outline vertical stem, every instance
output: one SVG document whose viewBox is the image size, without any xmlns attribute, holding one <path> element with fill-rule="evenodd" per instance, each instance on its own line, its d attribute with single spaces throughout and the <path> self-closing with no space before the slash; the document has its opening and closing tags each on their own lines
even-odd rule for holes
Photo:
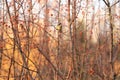
<svg viewBox="0 0 120 80">
<path fill-rule="evenodd" d="M 49 51 L 48 42 L 48 38 L 49 38 L 46 32 L 48 28 L 49 24 L 49 20 L 48 9 L 48 4 L 47 6 L 48 0 L 46 0 L 46 4 L 45 7 L 46 5 L 45 11 L 45 15 L 44 24 L 45 22 L 44 31 L 44 43 L 45 41 L 44 46 L 44 47 L 45 54 L 46 52 L 49 58 Z"/>
<path fill-rule="evenodd" d="M 110 80 L 113 80 L 115 76 L 114 77 L 115 74 L 114 69 L 113 65 L 114 67 L 114 63 L 113 59 L 114 55 L 113 48 L 114 50 L 114 45 L 113 32 L 113 22 L 112 13 L 111 8 L 112 10 L 110 3 L 110 1 L 108 0 L 103 0 L 106 5 L 108 8 L 109 16 L 110 30 L 110 37 L 111 41 L 110 46 L 110 58 L 109 56 L 110 61 L 110 65 L 111 71 Z"/>
<path fill-rule="evenodd" d="M 77 63 L 76 58 L 76 42 L 75 44 L 76 40 L 76 18 L 75 18 L 76 16 L 76 0 L 73 0 L 72 13 L 72 19 L 75 19 L 74 21 L 73 24 L 73 31 L 72 44 L 72 53 L 73 67 L 73 79 L 76 80 L 77 79 L 76 76 L 77 73 L 76 70 L 77 72 L 76 67 L 76 61 Z"/>
<path fill-rule="evenodd" d="M 11 59 L 9 69 L 7 80 L 10 80 L 10 76 L 12 64 L 13 61 L 11 57 Z"/>
<path fill-rule="evenodd" d="M 70 6 L 71 0 L 68 0 L 68 26 L 70 34 L 70 38 L 72 39 L 71 27 L 70 18 Z"/>
<path fill-rule="evenodd" d="M 60 53 L 60 31 L 58 29 L 58 56 Z M 59 0 L 59 4 L 58 9 L 59 13 L 58 11 L 58 25 L 60 22 L 60 8 L 61 0 Z"/>
<path fill-rule="evenodd" d="M 0 4 L 2 4 L 2 2 L 3 2 L 3 10 L 2 9 L 0 9 L 0 15 L 2 15 L 3 14 L 2 20 L 3 19 L 3 23 L 2 26 L 0 27 L 0 30 L 1 32 L 0 32 L 0 41 L 2 44 L 1 44 L 2 45 L 0 49 L 0 70 L 2 66 L 2 54 L 3 54 L 3 46 L 4 46 L 4 42 L 3 42 L 3 35 L 4 35 L 3 33 L 5 32 L 2 31 L 4 30 L 4 0 L 3 1 L 2 0 Z M 3 11 L 3 12 L 2 11 Z"/>
<path fill-rule="evenodd" d="M 110 54 L 110 60 L 111 70 L 112 74 L 111 72 L 112 78 L 113 80 L 114 77 L 114 69 L 113 65 L 114 67 L 113 57 L 114 55 L 113 50 L 114 46 L 113 39 L 113 21 L 111 11 L 111 7 L 108 7 L 109 11 L 110 24 L 111 34 L 111 47 L 110 51 L 111 49 Z"/>
<path fill-rule="evenodd" d="M 99 18 L 98 29 L 100 30 L 101 23 L 100 18 L 101 20 L 100 8 L 100 0 L 99 1 L 99 9 L 98 7 L 99 13 Z M 100 49 L 100 44 L 101 46 L 100 41 L 100 33 L 96 34 L 98 35 L 98 49 Z"/>
<path fill-rule="evenodd" d="M 58 72 L 60 69 L 60 43 L 61 33 L 59 29 L 58 32 L 58 46 L 57 50 L 58 48 L 57 52 L 58 50 L 57 55 L 57 62 Z M 61 0 L 59 0 L 58 7 L 58 25 L 60 22 L 60 8 Z"/>
<path fill-rule="evenodd" d="M 69 49 L 71 54 L 71 50 L 72 50 L 72 29 L 71 29 L 71 18 L 70 18 L 70 12 L 72 11 L 70 9 L 71 0 L 68 0 L 68 28 L 69 28 L 69 35 L 70 35 L 70 44 L 69 44 L 70 47 Z M 68 76 L 67 77 L 69 79 L 72 69 L 68 72 Z M 72 67 L 72 63 L 71 63 L 71 67 Z M 70 62 L 71 62 L 71 61 Z"/>
<path fill-rule="evenodd" d="M 27 41 L 27 56 L 29 59 L 30 53 L 30 34 L 29 36 L 30 32 L 30 25 L 31 27 L 30 23 L 32 14 L 32 0 L 29 0 L 28 5 L 29 3 L 29 14 L 28 18 L 29 16 L 28 21 L 26 28 L 27 26 L 27 33 L 26 31 L 27 35 L 27 39 L 26 37 Z M 27 58 L 27 65 L 29 65 L 29 60 Z"/>
<path fill-rule="evenodd" d="M 17 21 L 18 15 L 16 8 L 15 0 L 13 0 L 14 13 L 14 20 L 15 24 L 13 24 L 15 30 L 18 31 L 18 25 L 17 27 L 18 23 L 18 19 Z M 16 43 L 15 34 L 14 36 L 13 43 L 13 47 L 12 54 L 13 52 L 12 56 L 13 60 L 14 60 L 16 48 Z M 13 67 L 14 70 L 14 79 L 16 79 L 15 76 L 18 76 L 15 74 L 17 74 L 15 70 L 16 69 L 14 61 L 13 63 L 11 59 L 11 67 L 13 64 L 14 69 Z"/>
<path fill-rule="evenodd" d="M 87 25 L 88 21 L 87 19 L 88 17 L 87 18 L 88 12 L 88 0 L 86 0 L 86 20 L 85 33 L 86 37 L 85 38 L 85 43 L 84 52 L 88 51 L 87 50 L 87 35 L 88 37 L 87 32 L 87 27 L 88 23 Z"/>
<path fill-rule="evenodd" d="M 49 29 L 49 11 L 48 4 L 48 0 L 45 0 L 45 9 L 44 14 L 45 12 L 44 25 L 45 25 L 44 28 L 44 37 L 43 35 L 44 40 L 43 38 L 44 42 L 43 48 L 44 54 L 46 54 L 47 57 L 50 61 L 50 57 L 49 46 L 49 36 L 48 36 L 46 31 Z M 51 72 L 51 68 L 49 68 L 48 71 L 49 72 L 45 74 L 48 75 L 47 78 L 51 78 L 50 74 L 51 74 L 50 70 Z M 51 66 L 49 64 L 45 64 L 45 66 Z"/>
</svg>

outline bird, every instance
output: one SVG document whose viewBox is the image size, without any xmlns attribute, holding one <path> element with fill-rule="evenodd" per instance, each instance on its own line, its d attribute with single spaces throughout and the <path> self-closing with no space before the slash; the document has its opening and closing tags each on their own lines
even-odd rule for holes
<svg viewBox="0 0 120 80">
<path fill-rule="evenodd" d="M 57 31 L 58 30 L 60 32 L 62 32 L 62 24 L 61 23 L 57 23 L 59 24 L 55 27 Z"/>
</svg>

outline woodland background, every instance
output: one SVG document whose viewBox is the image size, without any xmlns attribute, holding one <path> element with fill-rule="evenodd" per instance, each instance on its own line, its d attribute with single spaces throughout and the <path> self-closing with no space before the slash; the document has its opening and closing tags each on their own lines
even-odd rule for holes
<svg viewBox="0 0 120 80">
<path fill-rule="evenodd" d="M 119 80 L 120 68 L 120 10 L 120 0 L 0 0 L 0 80 Z"/>
</svg>

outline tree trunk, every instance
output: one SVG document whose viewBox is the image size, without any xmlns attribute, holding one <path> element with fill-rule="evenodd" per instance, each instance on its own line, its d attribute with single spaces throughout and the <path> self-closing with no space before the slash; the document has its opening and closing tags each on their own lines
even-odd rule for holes
<svg viewBox="0 0 120 80">
<path fill-rule="evenodd" d="M 76 0 L 73 0 L 72 11 L 72 18 L 73 22 L 72 25 L 73 29 L 72 42 L 72 53 L 73 67 L 73 80 L 77 80 L 77 72 L 76 68 L 77 70 L 77 65 L 76 52 Z"/>
</svg>

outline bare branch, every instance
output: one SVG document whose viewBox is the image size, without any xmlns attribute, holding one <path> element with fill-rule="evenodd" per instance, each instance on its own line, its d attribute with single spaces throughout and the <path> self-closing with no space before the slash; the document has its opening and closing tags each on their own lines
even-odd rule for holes
<svg viewBox="0 0 120 80">
<path fill-rule="evenodd" d="M 116 4 L 120 2 L 120 0 L 119 0 L 112 5 L 110 6 L 112 7 L 116 5 Z"/>
<path fill-rule="evenodd" d="M 107 7 L 111 6 L 108 4 L 110 3 L 105 0 L 103 0 Z"/>
</svg>

